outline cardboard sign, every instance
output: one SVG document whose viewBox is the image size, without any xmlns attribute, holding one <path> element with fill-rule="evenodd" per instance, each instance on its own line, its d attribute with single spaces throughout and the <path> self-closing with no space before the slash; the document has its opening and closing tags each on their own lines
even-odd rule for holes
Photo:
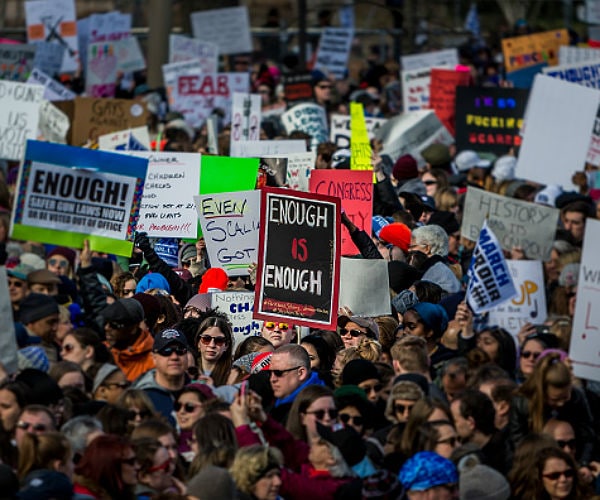
<svg viewBox="0 0 600 500">
<path fill-rule="evenodd" d="M 209 257 L 212 266 L 223 268 L 229 276 L 240 276 L 247 275 L 251 264 L 258 262 L 260 207 L 260 191 L 253 190 L 194 196 L 197 212 Z"/>
<path fill-rule="evenodd" d="M 234 341 L 233 349 L 248 337 L 260 335 L 261 331 L 261 323 L 252 317 L 254 306 L 254 293 L 247 291 L 230 291 L 210 293 L 211 301 L 211 306 L 226 314 L 232 326 Z"/>
<path fill-rule="evenodd" d="M 39 70 L 49 75 L 55 75 L 59 73 L 66 49 L 64 45 L 43 41 L 38 41 L 31 44 L 35 46 L 36 51 L 33 65 L 35 69 Z"/>
<path fill-rule="evenodd" d="M 383 142 L 383 149 L 380 154 L 387 154 L 395 162 L 401 155 L 410 154 L 423 164 L 425 163 L 419 152 L 429 145 L 437 142 L 449 145 L 455 143 L 453 138 L 433 111 L 428 110 L 405 113 L 391 119 L 377 131 L 376 137 Z"/>
<path fill-rule="evenodd" d="M 299 103 L 313 101 L 314 95 L 313 97 L 312 76 L 310 73 L 297 73 L 299 74 L 284 75 L 282 78 L 285 99 L 289 107 Z"/>
<path fill-rule="evenodd" d="M 306 153 L 306 141 L 302 140 L 265 140 L 263 141 L 240 141 L 236 146 L 236 157 L 255 157 L 282 156 L 289 153 Z"/>
<path fill-rule="evenodd" d="M 148 111 L 144 102 L 140 100 L 117 99 L 78 97 L 74 100 L 57 102 L 57 106 L 68 115 L 73 126 L 69 130 L 68 140 L 70 145 L 83 145 L 89 140 L 96 140 L 101 135 L 113 132 L 147 125 Z"/>
<path fill-rule="evenodd" d="M 388 263 L 382 259 L 361 259 L 341 258 L 341 264 L 339 305 L 350 309 L 355 316 L 372 317 L 387 315 L 391 314 L 391 310 L 389 290 Z"/>
<path fill-rule="evenodd" d="M 583 170 L 600 99 L 600 91 L 537 74 L 528 103 L 526 114 L 526 124 L 523 141 L 519 155 L 516 172 L 517 177 L 534 181 L 545 185 L 550 184 L 562 185 L 565 190 L 575 189 L 571 181 L 574 171 Z M 565 133 L 565 124 L 568 124 L 568 134 Z"/>
<path fill-rule="evenodd" d="M 260 137 L 261 109 L 261 96 L 258 94 L 250 94 L 234 93 L 232 107 L 232 118 L 230 140 L 230 150 L 235 150 L 235 144 L 244 141 L 258 141 Z"/>
<path fill-rule="evenodd" d="M 116 85 L 118 68 L 118 62 L 114 45 L 106 42 L 99 42 L 88 44 L 86 79 L 86 95 L 93 97 L 114 97 L 116 89 Z"/>
<path fill-rule="evenodd" d="M 44 99 L 50 101 L 62 101 L 75 99 L 76 94 L 46 74 L 41 70 L 34 67 L 26 83 L 41 85 L 44 87 Z"/>
<path fill-rule="evenodd" d="M 533 260 L 506 260 L 514 284 L 517 290 L 517 295 L 511 300 L 489 311 L 488 324 L 504 328 L 517 339 L 517 334 L 525 323 L 541 324 L 545 321 L 547 316 L 545 286 L 542 262 Z"/>
<path fill-rule="evenodd" d="M 138 71 L 146 70 L 146 61 L 142 52 L 138 39 L 135 37 L 128 37 L 113 43 L 117 59 L 118 72 L 127 73 Z"/>
<path fill-rule="evenodd" d="M 316 151 L 317 145 L 328 140 L 328 126 L 326 113 L 323 107 L 313 103 L 302 103 L 295 106 L 282 114 L 281 120 L 288 134 L 296 130 L 304 132 L 311 136 L 311 148 Z"/>
<path fill-rule="evenodd" d="M 40 139 L 55 143 L 66 144 L 66 138 L 70 125 L 68 116 L 61 111 L 49 101 L 43 101 L 39 110 L 39 119 L 38 126 L 40 134 Z"/>
<path fill-rule="evenodd" d="M 529 259 L 549 260 L 553 241 L 558 222 L 559 209 L 506 197 L 468 186 L 465 202 L 461 232 L 462 236 L 472 241 L 477 241 L 479 233 L 487 217 L 488 224 L 500 242 L 502 248 L 509 251 L 514 247 L 521 247 Z"/>
<path fill-rule="evenodd" d="M 5 266 L 0 266 L 0 317 L 4 318 L 3 335 L 0 335 L 0 362 L 8 374 L 12 374 L 18 371 L 18 362 L 16 337 L 13 320 L 13 313 L 8 286 L 8 277 Z"/>
<path fill-rule="evenodd" d="M 586 223 L 581 263 L 577 289 L 577 296 L 569 354 L 573 364 L 575 376 L 586 379 L 600 381 L 600 353 L 598 348 L 600 332 L 600 310 L 598 306 L 600 299 L 600 262 L 598 258 L 598 250 L 600 243 L 600 222 L 589 217 Z"/>
<path fill-rule="evenodd" d="M 288 161 L 287 164 L 287 185 L 289 189 L 307 192 L 309 191 L 309 180 L 312 172 L 315 166 L 316 157 L 316 153 L 312 152 L 306 152 L 304 153 L 290 153 L 286 155 Z"/>
<path fill-rule="evenodd" d="M 340 199 L 314 194 L 310 195 L 278 188 L 263 188 L 261 200 L 260 238 L 260 253 L 258 263 L 254 318 L 288 321 L 304 326 L 335 329 L 337 317 L 339 283 Z"/>
<path fill-rule="evenodd" d="M 347 115 L 333 114 L 332 113 L 330 123 L 330 135 L 329 140 L 335 144 L 340 149 L 350 149 L 351 125 L 351 117 Z M 387 119 L 381 118 L 368 117 L 364 116 L 368 137 L 370 141 L 375 137 L 377 132 L 387 121 Z"/>
<path fill-rule="evenodd" d="M 252 52 L 252 41 L 251 37 L 248 10 L 247 6 L 241 6 L 196 12 L 191 14 L 191 21 L 194 38 L 217 45 L 219 52 L 224 55 Z"/>
<path fill-rule="evenodd" d="M 0 44 L 0 79 L 21 82 L 26 82 L 33 68 L 36 50 L 35 45 L 17 44 Z"/>
<path fill-rule="evenodd" d="M 405 112 L 410 111 L 415 111 L 425 109 L 430 109 L 430 96 L 431 74 L 432 68 L 421 68 L 413 70 L 403 70 L 401 73 L 403 101 L 403 108 Z"/>
<path fill-rule="evenodd" d="M 600 59 L 596 62 L 586 62 L 557 66 L 549 68 L 544 68 L 541 72 L 549 76 L 581 85 L 592 88 L 600 89 Z"/>
<path fill-rule="evenodd" d="M 83 240 L 89 239 L 92 250 L 130 257 L 133 245 L 134 229 L 137 222 L 141 195 L 148 162 L 144 159 L 91 150 L 28 140 L 24 161 L 20 171 L 11 227 L 11 236 L 16 239 L 23 239 L 78 248 L 82 248 Z"/>
<path fill-rule="evenodd" d="M 569 37 L 566 29 L 562 29 L 522 36 L 502 39 L 502 48 L 506 71 L 510 72 L 530 67 L 544 65 L 552 66 L 558 64 L 559 49 L 560 45 L 569 45 Z"/>
<path fill-rule="evenodd" d="M 24 3 L 26 18 L 28 43 L 42 41 L 55 43 L 64 46 L 65 50 L 60 72 L 76 72 L 79 68 L 79 60 L 75 0 L 29 0 Z"/>
<path fill-rule="evenodd" d="M 354 31 L 349 28 L 338 28 L 326 27 L 323 31 L 320 38 L 315 61 L 315 69 L 319 69 L 325 73 L 334 75 L 336 79 L 341 80 L 346 78 L 349 53 L 354 35 Z"/>
<path fill-rule="evenodd" d="M 197 60 L 202 73 L 214 73 L 218 72 L 218 62 L 219 54 L 217 45 L 209 42 L 187 37 L 181 35 L 171 34 L 169 37 L 169 63 L 193 60 Z"/>
<path fill-rule="evenodd" d="M 150 150 L 150 139 L 147 126 L 135 128 L 103 135 L 98 137 L 98 143 L 99 149 L 107 151 L 146 151 Z"/>
<path fill-rule="evenodd" d="M 567 45 L 563 45 L 559 47 L 559 65 L 567 65 L 600 60 L 600 51 L 598 48 L 578 47 Z"/>
<path fill-rule="evenodd" d="M 446 66 L 453 67 L 459 64 L 458 51 L 456 48 L 442 50 L 403 56 L 401 58 L 401 65 L 402 71 L 411 71 L 420 69 Z"/>
<path fill-rule="evenodd" d="M 373 212 L 373 188 L 372 175 L 371 171 L 325 170 L 318 169 L 312 172 L 309 185 L 311 192 L 324 195 L 340 198 L 342 208 L 350 219 L 360 230 L 364 230 L 370 235 Z M 359 251 L 353 242 L 347 228 L 343 225 L 341 235 L 341 255 L 357 255 Z"/>
<path fill-rule="evenodd" d="M 455 136 L 455 120 L 456 90 L 459 85 L 468 85 L 471 78 L 468 72 L 434 68 L 431 73 L 430 100 L 430 105 L 440 120 L 451 134 Z"/>
<path fill-rule="evenodd" d="M 500 156 L 508 153 L 510 148 L 520 146 L 521 142 L 520 132 L 529 92 L 525 89 L 503 88 L 458 87 L 456 94 L 456 145 L 458 151 L 470 150 L 490 152 Z"/>
<path fill-rule="evenodd" d="M 237 158 L 206 155 L 202 157 L 200 188 L 200 194 L 208 194 L 252 190 L 256 185 L 259 162 L 258 158 Z M 228 172 L 229 175 L 223 175 L 223 172 Z"/>
<path fill-rule="evenodd" d="M 0 116 L 0 158 L 19 161 L 23 159 L 26 139 L 36 139 L 39 117 L 39 109 L 43 99 L 43 87 L 24 83 L 4 81 L 0 81 L 0 108 L 2 112 Z"/>
</svg>

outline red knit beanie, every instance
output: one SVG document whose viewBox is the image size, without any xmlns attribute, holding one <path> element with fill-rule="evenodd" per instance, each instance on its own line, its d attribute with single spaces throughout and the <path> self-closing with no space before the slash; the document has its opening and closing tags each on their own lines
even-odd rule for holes
<svg viewBox="0 0 600 500">
<path fill-rule="evenodd" d="M 418 177 L 418 167 L 415 158 L 408 154 L 407 154 L 398 158 L 398 159 L 394 165 L 392 172 L 393 177 L 398 181 L 403 180 L 407 180 L 412 179 Z"/>
<path fill-rule="evenodd" d="M 228 284 L 228 277 L 225 271 L 221 268 L 209 268 L 202 276 L 202 280 L 199 289 L 199 293 L 207 293 L 209 289 L 214 288 L 218 289 L 222 291 L 226 289 Z"/>
<path fill-rule="evenodd" d="M 407 254 L 411 239 L 411 230 L 404 223 L 395 222 L 383 227 L 378 238 L 399 248 Z"/>
</svg>

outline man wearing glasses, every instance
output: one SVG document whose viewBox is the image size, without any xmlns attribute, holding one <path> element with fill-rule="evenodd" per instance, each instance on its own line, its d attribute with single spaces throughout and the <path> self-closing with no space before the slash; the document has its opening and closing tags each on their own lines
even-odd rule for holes
<svg viewBox="0 0 600 500">
<path fill-rule="evenodd" d="M 8 282 L 9 295 L 13 311 L 13 315 L 14 321 L 19 321 L 18 314 L 21 301 L 26 297 L 29 292 L 27 280 L 27 275 L 34 269 L 24 264 L 20 264 L 10 269 L 7 268 Z"/>
<path fill-rule="evenodd" d="M 15 434 L 15 440 L 18 446 L 26 433 L 32 433 L 37 435 L 56 430 L 56 426 L 53 414 L 48 407 L 41 405 L 28 405 L 23 410 L 16 425 Z"/>
<path fill-rule="evenodd" d="M 265 321 L 261 331 L 261 336 L 271 342 L 275 349 L 277 349 L 282 346 L 290 344 L 294 338 L 295 332 L 293 326 L 283 322 Z"/>
</svg>

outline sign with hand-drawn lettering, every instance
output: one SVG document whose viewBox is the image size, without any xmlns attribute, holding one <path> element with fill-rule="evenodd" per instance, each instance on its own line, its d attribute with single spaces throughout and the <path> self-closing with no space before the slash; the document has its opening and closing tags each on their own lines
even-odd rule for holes
<svg viewBox="0 0 600 500">
<path fill-rule="evenodd" d="M 249 266 L 258 261 L 260 205 L 260 191 L 256 190 L 207 194 L 194 197 L 197 208 L 197 212 L 210 261 L 213 266 L 223 268 L 229 276 L 247 275 Z"/>
<path fill-rule="evenodd" d="M 312 150 L 311 152 L 301 153 L 287 153 L 286 155 L 287 161 L 287 186 L 289 189 L 307 192 L 309 189 L 309 181 L 311 174 L 315 167 L 316 155 Z"/>
<path fill-rule="evenodd" d="M 42 85 L 44 87 L 44 99 L 51 101 L 56 101 L 71 100 L 75 99 L 76 94 L 62 85 L 62 84 L 52 78 L 41 70 L 34 67 L 26 83 Z"/>
<path fill-rule="evenodd" d="M 470 84 L 471 77 L 468 72 L 437 68 L 431 70 L 430 101 L 430 105 L 440 120 L 451 134 L 455 135 L 455 120 L 456 90 L 458 86 Z"/>
<path fill-rule="evenodd" d="M 252 52 L 252 41 L 250 29 L 249 15 L 247 5 L 241 6 L 207 10 L 192 13 L 190 17 L 194 38 L 204 41 L 216 44 L 220 53 L 225 55 Z"/>
<path fill-rule="evenodd" d="M 351 128 L 351 117 L 348 115 L 332 114 L 330 121 L 330 141 L 334 143 L 340 149 L 346 149 L 350 148 Z M 387 121 L 387 119 L 370 117 L 364 116 L 369 141 L 375 137 L 376 133 Z"/>
<path fill-rule="evenodd" d="M 559 209 L 506 197 L 472 187 L 468 187 L 465 201 L 461 231 L 462 236 L 472 241 L 477 241 L 481 229 L 487 217 L 489 227 L 493 230 L 504 250 L 510 250 L 514 247 L 521 248 L 528 259 L 546 260 L 550 259 L 550 254 L 558 221 Z"/>
<path fill-rule="evenodd" d="M 198 61 L 198 66 L 202 73 L 216 73 L 218 70 L 218 47 L 213 43 L 175 34 L 171 34 L 169 38 L 169 63 L 193 60 Z"/>
<path fill-rule="evenodd" d="M 233 350 L 249 336 L 261 335 L 261 323 L 252 317 L 254 306 L 254 293 L 249 291 L 228 290 L 223 292 L 214 292 L 210 294 L 212 308 L 218 308 L 219 312 L 225 313 L 231 324 L 234 340 Z"/>
<path fill-rule="evenodd" d="M 295 106 L 282 114 L 281 119 L 282 123 L 288 134 L 294 131 L 301 131 L 311 136 L 311 148 L 316 151 L 317 145 L 328 140 L 328 126 L 326 113 L 323 107 L 313 103 L 302 103 Z"/>
<path fill-rule="evenodd" d="M 35 45 L 31 44 L 0 44 L 0 79 L 13 81 L 26 82 L 33 67 L 35 57 L 36 49 Z"/>
<path fill-rule="evenodd" d="M 341 204 L 340 199 L 322 195 L 302 193 L 276 188 L 263 188 L 261 200 L 260 251 L 258 262 L 254 318 L 289 321 L 299 325 L 320 328 L 335 328 L 337 318 L 340 264 L 340 214 Z"/>
<path fill-rule="evenodd" d="M 284 75 L 282 78 L 284 89 L 284 93 L 285 99 L 289 107 L 302 102 L 309 102 L 314 100 L 312 83 L 313 79 L 311 73 L 294 73 L 296 74 Z"/>
<path fill-rule="evenodd" d="M 233 94 L 232 107 L 232 113 L 230 141 L 230 150 L 234 152 L 236 144 L 242 141 L 258 141 L 260 137 L 261 111 L 261 96 L 258 94 L 245 94 L 237 92 Z M 236 156 L 233 152 L 231 156 Z"/>
<path fill-rule="evenodd" d="M 326 27 L 323 31 L 321 35 L 315 61 L 315 69 L 319 69 L 325 73 L 334 75 L 336 79 L 342 80 L 346 77 L 349 53 L 354 35 L 353 29 L 349 28 L 340 28 Z"/>
</svg>

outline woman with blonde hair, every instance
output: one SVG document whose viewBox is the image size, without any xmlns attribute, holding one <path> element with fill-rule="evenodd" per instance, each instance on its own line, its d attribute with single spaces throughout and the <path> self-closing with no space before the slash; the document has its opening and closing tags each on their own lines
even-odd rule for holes
<svg viewBox="0 0 600 500">
<path fill-rule="evenodd" d="M 283 463 L 283 458 L 281 452 L 275 448 L 255 445 L 239 449 L 237 453 L 230 471 L 233 478 L 239 491 L 254 500 L 273 500 L 277 499 L 282 484 L 281 477 L 281 467 Z"/>
<path fill-rule="evenodd" d="M 142 390 L 130 388 L 124 391 L 119 398 L 117 404 L 130 411 L 130 423 L 133 428 L 144 420 L 152 418 L 160 418 L 160 414 L 156 410 L 149 396 Z"/>
<path fill-rule="evenodd" d="M 42 469 L 53 470 L 64 474 L 71 479 L 73 474 L 72 448 L 68 440 L 61 432 L 48 432 L 41 434 L 25 433 L 19 443 L 18 476 L 22 480 L 30 473 L 36 470 Z"/>
</svg>

